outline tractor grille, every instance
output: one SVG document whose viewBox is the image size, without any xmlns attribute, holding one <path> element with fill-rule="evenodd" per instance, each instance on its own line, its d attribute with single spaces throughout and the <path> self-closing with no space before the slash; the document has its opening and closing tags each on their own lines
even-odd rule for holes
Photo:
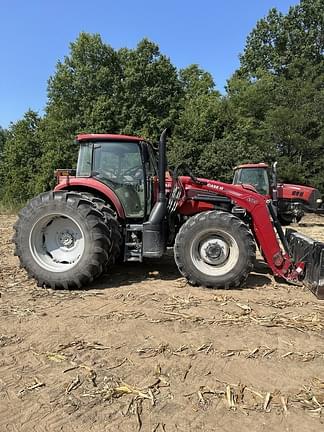
<svg viewBox="0 0 324 432">
<path fill-rule="evenodd" d="M 318 199 L 321 199 L 321 195 L 319 191 L 316 188 L 311 194 L 309 200 L 309 206 L 310 208 L 315 210 L 316 209 L 320 206 L 319 205 L 317 202 Z"/>
</svg>

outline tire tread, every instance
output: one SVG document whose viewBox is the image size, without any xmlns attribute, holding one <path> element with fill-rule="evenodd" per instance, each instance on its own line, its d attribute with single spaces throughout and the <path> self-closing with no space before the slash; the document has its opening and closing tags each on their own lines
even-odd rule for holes
<svg viewBox="0 0 324 432">
<path fill-rule="evenodd" d="M 196 286 L 199 285 L 209 288 L 220 288 L 239 287 L 243 285 L 252 269 L 255 258 L 255 253 L 256 249 L 253 237 L 246 224 L 241 220 L 232 214 L 224 211 L 217 211 L 211 210 L 194 215 L 185 223 L 181 227 L 176 237 L 174 248 L 174 254 L 176 263 L 181 274 L 188 280 L 189 284 Z M 224 225 L 227 226 L 237 232 L 245 238 L 244 242 L 245 242 L 247 253 L 247 262 L 243 272 L 232 279 L 224 282 L 212 282 L 205 280 L 200 280 L 192 274 L 183 261 L 181 250 L 186 242 L 186 239 L 191 229 L 197 224 L 202 224 L 209 220 L 216 222 L 220 219 Z"/>
<path fill-rule="evenodd" d="M 67 289 L 80 288 L 90 283 L 102 274 L 103 270 L 108 264 L 110 255 L 109 253 L 113 242 L 111 232 L 108 228 L 105 222 L 105 216 L 92 202 L 80 193 L 67 191 L 52 191 L 42 193 L 33 199 L 19 212 L 17 221 L 14 225 L 14 233 L 12 241 L 15 247 L 14 254 L 19 257 L 21 267 L 25 269 L 29 277 L 34 278 L 38 286 L 45 287 L 49 287 L 53 289 Z M 65 203 L 67 207 L 73 211 L 78 212 L 85 218 L 91 233 L 91 240 L 94 244 L 93 248 L 94 252 L 91 257 L 87 260 L 86 267 L 77 271 L 67 279 L 63 281 L 56 281 L 49 277 L 47 278 L 43 275 L 39 275 L 32 267 L 31 262 L 32 258 L 26 253 L 21 237 L 29 218 L 36 212 L 39 207 L 48 205 L 55 207 L 56 203 L 59 204 Z"/>
</svg>

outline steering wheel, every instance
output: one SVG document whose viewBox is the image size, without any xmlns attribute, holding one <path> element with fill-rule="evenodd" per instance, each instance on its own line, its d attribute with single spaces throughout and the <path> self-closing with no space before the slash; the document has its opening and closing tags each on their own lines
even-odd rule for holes
<svg viewBox="0 0 324 432">
<path fill-rule="evenodd" d="M 102 168 L 99 170 L 105 175 L 110 178 L 117 178 L 117 171 L 115 169 L 111 168 L 104 169 Z"/>
<path fill-rule="evenodd" d="M 138 182 L 143 179 L 143 175 L 142 166 L 136 166 L 125 170 L 122 174 L 122 178 L 124 178 L 128 181 L 139 183 Z M 128 180 L 127 178 L 128 176 Z"/>
<path fill-rule="evenodd" d="M 115 185 L 119 185 L 118 178 L 115 171 L 111 168 L 107 168 L 109 169 L 101 169 L 99 175 L 101 177 Z"/>
<path fill-rule="evenodd" d="M 142 170 L 142 167 L 140 166 L 134 166 L 136 167 L 132 167 L 126 170 L 122 173 L 123 176 L 127 175 L 131 175 L 131 176 L 135 175 L 137 171 Z"/>
</svg>

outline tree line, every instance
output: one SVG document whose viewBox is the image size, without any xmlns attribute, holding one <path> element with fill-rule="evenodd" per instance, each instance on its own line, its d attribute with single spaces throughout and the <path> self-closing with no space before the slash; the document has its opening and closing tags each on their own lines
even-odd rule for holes
<svg viewBox="0 0 324 432">
<path fill-rule="evenodd" d="M 0 202 L 22 204 L 35 195 L 52 187 L 54 168 L 75 167 L 78 149 L 73 137 L 79 133 L 120 133 L 140 135 L 155 143 L 164 127 L 171 127 L 172 133 L 169 143 L 169 163 L 171 167 L 185 161 L 195 174 L 224 181 L 231 181 L 233 175 L 232 168 L 239 163 L 278 160 L 279 175 L 282 180 L 315 186 L 324 193 L 324 56 L 324 0 L 301 0 L 299 4 L 291 7 L 286 15 L 273 8 L 267 16 L 260 20 L 247 38 L 245 48 L 240 57 L 240 66 L 228 80 L 224 96 L 217 91 L 211 74 L 194 64 L 179 71 L 160 50 L 157 44 L 147 39 L 142 39 L 134 50 L 126 48 L 115 50 L 103 41 L 99 34 L 82 33 L 70 45 L 69 55 L 57 63 L 55 74 L 48 79 L 47 104 L 42 116 L 31 110 L 5 130 L 0 127 Z"/>
</svg>

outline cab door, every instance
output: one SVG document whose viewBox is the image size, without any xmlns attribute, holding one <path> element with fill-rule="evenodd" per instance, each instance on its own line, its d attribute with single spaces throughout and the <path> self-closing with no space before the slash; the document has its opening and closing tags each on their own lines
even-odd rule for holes
<svg viewBox="0 0 324 432">
<path fill-rule="evenodd" d="M 144 219 L 146 211 L 145 175 L 140 145 L 137 142 L 109 141 L 107 142 L 99 142 L 94 145 L 93 160 L 92 175 L 100 181 L 104 183 L 114 191 L 120 200 L 125 212 L 126 217 L 130 219 Z"/>
<path fill-rule="evenodd" d="M 146 210 L 145 219 L 147 219 L 154 204 L 155 200 L 155 185 L 157 182 L 157 162 L 156 155 L 150 143 L 144 142 L 142 145 L 143 156 L 144 170 L 146 178 Z"/>
</svg>

